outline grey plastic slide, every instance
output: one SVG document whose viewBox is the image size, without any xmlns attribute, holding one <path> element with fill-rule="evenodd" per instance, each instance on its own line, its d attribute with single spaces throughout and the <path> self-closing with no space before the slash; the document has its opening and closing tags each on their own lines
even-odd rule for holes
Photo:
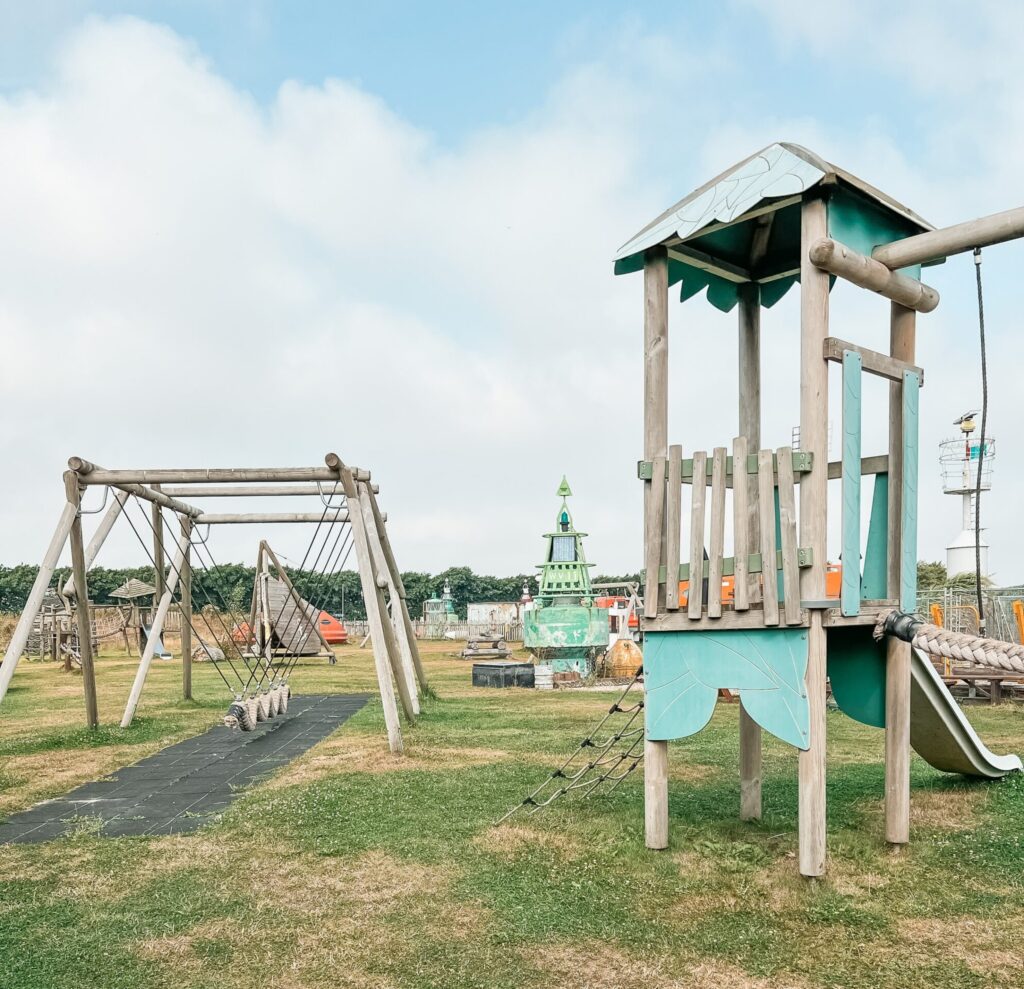
<svg viewBox="0 0 1024 989">
<path fill-rule="evenodd" d="M 913 749 L 933 767 L 942 771 L 987 778 L 998 778 L 1024 767 L 1018 755 L 995 755 L 984 745 L 952 696 L 926 654 L 915 648 L 912 659 L 911 714 L 910 738 Z"/>
</svg>

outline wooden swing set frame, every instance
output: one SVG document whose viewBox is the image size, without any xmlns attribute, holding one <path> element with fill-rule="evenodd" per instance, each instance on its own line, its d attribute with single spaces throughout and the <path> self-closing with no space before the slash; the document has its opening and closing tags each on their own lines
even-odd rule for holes
<svg viewBox="0 0 1024 989">
<path fill-rule="evenodd" d="M 131 494 L 150 503 L 153 514 L 153 554 L 157 605 L 149 635 L 120 724 L 125 729 L 132 723 L 163 627 L 179 585 L 182 620 L 182 695 L 192 698 L 192 539 L 195 526 L 300 523 L 350 523 L 390 750 L 399 754 L 403 748 L 398 702 L 409 724 L 420 714 L 420 695 L 430 690 L 420 657 L 408 609 L 405 590 L 376 497 L 378 490 L 368 470 L 347 466 L 335 453 L 328 453 L 323 467 L 108 470 L 80 457 L 71 457 L 63 477 L 66 501 L 0 668 L 0 699 L 1 703 L 25 649 L 34 620 L 66 544 L 70 543 L 72 572 L 63 589 L 73 600 L 79 627 L 89 629 L 88 573 Z M 288 497 L 319 496 L 325 508 L 318 512 L 211 513 L 181 499 L 219 497 Z M 85 489 L 106 486 L 114 496 L 87 546 L 84 542 L 81 505 Z M 99 725 L 94 659 L 89 635 L 83 638 L 81 652 L 86 722 L 90 728 Z M 164 544 L 163 509 L 171 510 L 178 519 L 180 531 L 167 574 L 164 569 L 168 556 Z M 324 486 L 345 496 L 346 507 L 333 507 Z M 278 573 L 284 576 L 291 595 L 296 594 L 275 556 Z"/>
</svg>

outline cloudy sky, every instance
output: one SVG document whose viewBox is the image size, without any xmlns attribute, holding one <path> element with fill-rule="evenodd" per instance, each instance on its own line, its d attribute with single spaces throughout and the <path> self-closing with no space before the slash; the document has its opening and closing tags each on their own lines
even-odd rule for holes
<svg viewBox="0 0 1024 989">
<path fill-rule="evenodd" d="M 734 161 L 777 139 L 800 143 L 883 188 L 940 226 L 1021 204 L 1024 86 L 1019 54 L 1024 8 L 1009 4 L 734 2 L 659 6 L 593 2 L 489 4 L 194 2 L 20 4 L 0 3 L 0 389 L 0 446 L 8 480 L 0 489 L 0 562 L 38 561 L 64 498 L 59 473 L 72 453 L 112 467 L 314 465 L 330 450 L 374 472 L 402 567 L 435 571 L 461 563 L 496 573 L 527 571 L 538 559 L 563 471 L 575 489 L 574 508 L 600 572 L 640 567 L 641 277 L 612 277 L 614 250 L 662 209 Z M 979 404 L 980 382 L 972 261 L 964 255 L 928 273 L 944 301 L 919 323 L 919 360 L 924 366 L 920 556 L 936 560 L 959 527 L 959 507 L 940 491 L 936 446 L 958 414 Z M 984 509 L 999 581 L 1024 581 L 1024 533 L 1015 512 L 1024 466 L 1018 325 L 1024 247 L 1014 243 L 985 252 L 992 430 L 999 443 L 995 488 Z M 671 306 L 672 440 L 692 450 L 727 443 L 736 431 L 735 320 L 696 300 Z M 765 444 L 785 444 L 796 421 L 797 297 L 792 293 L 764 317 Z M 887 303 L 849 288 L 833 293 L 833 333 L 879 349 L 887 344 Z M 252 560 L 260 533 L 235 527 L 215 533 L 218 560 Z M 866 430 L 864 454 L 880 452 L 885 392 L 880 384 Z M 126 529 L 99 562 L 145 562 Z M 301 558 L 307 535 L 281 527 L 272 541 L 286 557 Z"/>
</svg>

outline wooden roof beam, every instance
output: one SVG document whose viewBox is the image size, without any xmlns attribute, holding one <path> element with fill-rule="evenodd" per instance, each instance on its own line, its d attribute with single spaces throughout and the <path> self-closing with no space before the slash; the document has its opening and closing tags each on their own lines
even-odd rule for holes
<svg viewBox="0 0 1024 989">
<path fill-rule="evenodd" d="M 695 249 L 680 245 L 675 247 L 668 248 L 667 252 L 669 258 L 718 276 L 728 281 L 738 284 L 746 283 L 752 281 L 753 277 L 749 271 L 724 260 L 717 258 Z"/>
</svg>

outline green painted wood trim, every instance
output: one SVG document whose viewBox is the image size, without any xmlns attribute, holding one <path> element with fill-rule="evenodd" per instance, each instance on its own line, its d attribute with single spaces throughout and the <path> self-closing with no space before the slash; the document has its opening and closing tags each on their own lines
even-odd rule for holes
<svg viewBox="0 0 1024 989">
<path fill-rule="evenodd" d="M 841 613 L 845 616 L 854 616 L 860 613 L 861 472 L 862 359 L 860 353 L 844 349 L 842 367 L 842 423 L 843 435 L 842 460 L 842 551 Z"/>
<path fill-rule="evenodd" d="M 798 548 L 798 565 L 802 568 L 813 566 L 813 550 L 809 548 Z M 763 569 L 761 553 L 748 554 L 748 573 L 761 573 Z M 733 576 L 735 572 L 735 557 L 724 557 L 722 571 L 723 576 Z M 679 566 L 679 581 L 689 580 L 690 565 L 686 563 Z M 667 571 L 665 566 L 660 566 L 659 571 L 659 583 L 664 583 L 667 579 Z M 780 550 L 776 552 L 776 571 L 781 571 L 782 565 L 782 555 Z M 709 571 L 709 560 L 704 560 L 702 568 L 702 577 L 707 579 Z M 645 571 L 641 571 L 642 582 L 646 575 Z"/>
<path fill-rule="evenodd" d="M 794 473 L 805 473 L 810 472 L 813 466 L 813 453 L 796 450 L 793 453 L 793 467 Z M 638 478 L 642 480 L 653 480 L 653 462 L 643 460 L 638 462 L 637 471 Z M 682 477 L 684 482 L 693 480 L 693 459 L 689 458 L 682 461 Z M 757 454 L 748 454 L 747 459 L 747 475 L 754 475 L 758 474 Z M 732 476 L 734 472 L 733 456 L 726 456 L 726 476 Z M 709 455 L 706 471 L 707 478 L 711 479 L 713 463 Z M 777 471 L 777 457 L 773 453 L 773 471 Z M 668 475 L 666 464 L 666 480 Z"/>
<path fill-rule="evenodd" d="M 861 587 L 862 600 L 881 600 L 888 596 L 887 578 L 888 566 L 888 474 L 883 473 L 875 476 Z"/>
<path fill-rule="evenodd" d="M 917 606 L 917 512 L 919 456 L 919 403 L 920 379 L 915 372 L 905 371 L 903 377 L 903 470 L 901 536 L 900 599 L 902 610 L 909 613 L 915 611 Z"/>
</svg>

